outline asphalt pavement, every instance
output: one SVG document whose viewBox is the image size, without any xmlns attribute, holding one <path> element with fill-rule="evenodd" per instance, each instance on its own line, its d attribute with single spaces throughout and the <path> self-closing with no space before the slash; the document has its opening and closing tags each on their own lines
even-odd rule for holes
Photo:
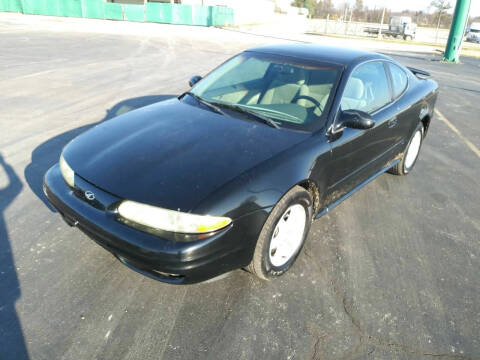
<svg viewBox="0 0 480 360">
<path fill-rule="evenodd" d="M 429 71 L 441 87 L 437 107 L 439 114 L 434 118 L 414 172 L 405 178 L 384 174 L 329 213 L 313 223 L 304 251 L 290 272 L 276 281 L 262 282 L 240 269 L 214 282 L 185 286 L 174 286 L 157 282 L 131 271 L 75 228 L 70 228 L 48 205 L 41 189 L 43 173 L 58 160 L 62 147 L 77 135 L 96 124 L 133 109 L 180 94 L 188 88 L 187 81 L 194 74 L 203 75 L 235 53 L 257 44 L 276 43 L 282 40 L 218 29 L 152 24 L 136 24 L 135 33 L 118 33 L 108 30 L 119 23 L 81 19 L 99 30 L 89 31 L 72 27 L 66 20 L 46 19 L 42 26 L 34 26 L 31 17 L 0 18 L 0 360 L 46 359 L 480 359 L 480 155 L 474 150 L 480 148 L 480 60 L 465 59 L 458 65 L 441 63 L 437 55 L 380 48 L 404 64 Z M 314 36 L 310 41 L 342 44 L 342 40 Z"/>
</svg>

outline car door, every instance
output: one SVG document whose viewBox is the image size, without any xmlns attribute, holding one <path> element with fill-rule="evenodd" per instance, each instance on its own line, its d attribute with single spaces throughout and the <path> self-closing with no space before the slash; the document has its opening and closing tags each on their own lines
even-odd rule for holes
<svg viewBox="0 0 480 360">
<path fill-rule="evenodd" d="M 332 155 L 328 173 L 329 183 L 327 199 L 328 204 L 333 202 L 378 172 L 393 157 L 398 123 L 395 108 L 390 106 L 392 102 L 392 94 L 390 82 L 386 67 L 386 62 L 378 60 L 364 63 L 357 66 L 348 79 L 342 95 L 339 112 L 346 110 L 359 110 L 370 114 L 375 121 L 374 127 L 367 130 L 354 129 L 350 128 L 337 129 L 331 138 Z M 340 120 L 338 115 L 335 121 Z"/>
</svg>

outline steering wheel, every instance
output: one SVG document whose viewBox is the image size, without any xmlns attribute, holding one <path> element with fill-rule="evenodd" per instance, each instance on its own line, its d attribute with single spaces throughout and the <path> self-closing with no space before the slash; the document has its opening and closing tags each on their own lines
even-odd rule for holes
<svg viewBox="0 0 480 360">
<path fill-rule="evenodd" d="M 323 109 L 319 101 L 316 99 L 310 96 L 306 95 L 297 95 L 294 100 L 296 101 L 300 99 L 304 99 L 309 101 L 313 103 L 320 111 L 321 112 L 323 112 Z"/>
</svg>

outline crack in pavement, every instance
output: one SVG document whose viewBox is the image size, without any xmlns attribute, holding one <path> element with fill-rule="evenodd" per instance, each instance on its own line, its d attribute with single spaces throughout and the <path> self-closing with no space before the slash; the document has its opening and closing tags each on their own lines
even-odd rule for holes
<svg viewBox="0 0 480 360">
<path fill-rule="evenodd" d="M 474 360 L 474 358 L 470 356 L 462 354 L 444 353 L 425 350 L 409 345 L 385 339 L 369 334 L 362 324 L 358 317 L 352 304 L 350 304 L 347 298 L 346 293 L 338 283 L 335 277 L 324 267 L 319 266 L 318 259 L 309 252 L 312 250 L 306 247 L 303 254 L 310 260 L 309 263 L 315 265 L 321 274 L 325 275 L 332 288 L 334 296 L 341 305 L 341 307 L 351 323 L 359 340 L 359 344 L 353 346 L 351 350 L 338 359 L 343 360 L 347 360 L 355 358 L 362 353 L 369 355 L 373 354 L 377 349 L 381 349 L 418 356 L 439 358 L 442 359 L 451 359 Z M 327 338 L 331 338 L 336 333 L 317 335 L 318 331 L 311 332 L 315 339 L 311 357 L 312 360 L 321 359 L 321 344 Z M 334 259 L 338 259 L 337 250 Z"/>
<path fill-rule="evenodd" d="M 319 344 L 321 340 L 321 339 L 317 337 L 313 348 L 312 360 L 315 360 L 320 358 L 317 358 L 318 348 Z"/>
<path fill-rule="evenodd" d="M 441 353 L 437 353 L 416 348 L 410 345 L 400 343 L 383 339 L 369 334 L 364 328 L 358 318 L 354 313 L 353 305 L 348 304 L 347 299 L 344 292 L 341 292 L 337 283 L 332 278 L 332 284 L 334 292 L 337 298 L 340 297 L 344 312 L 350 320 L 359 337 L 360 345 L 356 348 L 372 346 L 374 348 L 370 353 L 374 352 L 376 348 L 383 348 L 392 351 L 421 356 L 435 357 L 447 359 L 454 359 L 473 360 L 472 357 L 461 354 Z M 350 353 L 347 357 L 342 358 L 342 360 L 347 360 L 353 355 L 357 354 L 361 351 L 354 351 L 354 353 Z"/>
</svg>

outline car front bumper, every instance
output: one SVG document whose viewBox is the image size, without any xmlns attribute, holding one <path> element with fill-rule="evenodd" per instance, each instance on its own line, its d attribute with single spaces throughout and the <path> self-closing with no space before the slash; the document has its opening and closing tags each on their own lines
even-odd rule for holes
<svg viewBox="0 0 480 360">
<path fill-rule="evenodd" d="M 103 209 L 77 195 L 91 189 L 102 202 L 112 204 L 123 200 L 98 188 L 78 177 L 81 188 L 72 189 L 66 185 L 57 163 L 45 174 L 43 188 L 46 196 L 50 202 L 70 226 L 75 226 L 115 256 L 123 263 L 138 272 L 160 281 L 176 284 L 194 283 L 207 280 L 232 270 L 246 266 L 251 260 L 258 236 L 271 208 L 257 210 L 233 220 L 230 226 L 203 239 L 192 241 L 177 241 L 138 230 L 117 221 L 115 212 Z"/>
</svg>

